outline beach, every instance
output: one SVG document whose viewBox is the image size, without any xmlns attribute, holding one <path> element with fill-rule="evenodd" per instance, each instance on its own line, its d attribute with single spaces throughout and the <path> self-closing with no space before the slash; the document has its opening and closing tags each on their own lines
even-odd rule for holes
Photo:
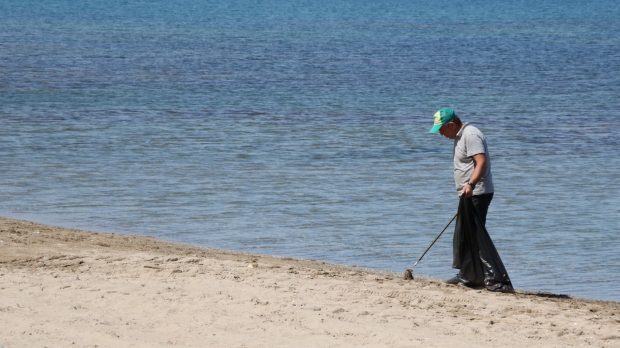
<svg viewBox="0 0 620 348">
<path fill-rule="evenodd" d="M 424 279 L 404 280 L 401 274 L 328 264 L 324 262 L 232 252 L 172 243 L 142 236 L 80 231 L 2 218 L 0 226 L 0 347 L 282 347 L 471 347 L 476 346 L 531 347 L 617 347 L 620 343 L 620 303 L 571 298 L 550 294 L 535 294 L 519 289 L 513 294 L 497 293 L 444 284 L 440 280 Z"/>
</svg>

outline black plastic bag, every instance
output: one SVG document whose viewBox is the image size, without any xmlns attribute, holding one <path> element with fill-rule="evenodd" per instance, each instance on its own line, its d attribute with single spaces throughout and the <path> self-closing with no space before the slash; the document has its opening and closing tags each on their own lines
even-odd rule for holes
<svg viewBox="0 0 620 348">
<path fill-rule="evenodd" d="M 464 281 L 465 285 L 475 287 L 483 286 L 488 290 L 493 291 L 510 292 L 514 291 L 509 277 L 501 259 L 485 227 L 482 223 L 471 198 L 465 198 L 461 197 L 459 204 L 458 213 L 453 242 L 453 267 L 460 270 L 459 277 Z"/>
</svg>

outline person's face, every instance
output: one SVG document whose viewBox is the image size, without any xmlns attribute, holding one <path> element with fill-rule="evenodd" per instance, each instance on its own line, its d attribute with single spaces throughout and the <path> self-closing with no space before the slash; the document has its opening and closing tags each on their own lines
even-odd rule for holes
<svg viewBox="0 0 620 348">
<path fill-rule="evenodd" d="M 453 122 L 448 122 L 441 127 L 439 131 L 441 135 L 450 139 L 455 139 L 457 134 L 459 130 L 459 127 Z"/>
</svg>

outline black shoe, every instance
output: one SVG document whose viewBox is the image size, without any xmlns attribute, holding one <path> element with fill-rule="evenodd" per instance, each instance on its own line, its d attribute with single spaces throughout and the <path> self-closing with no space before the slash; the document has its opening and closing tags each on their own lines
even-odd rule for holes
<svg viewBox="0 0 620 348">
<path fill-rule="evenodd" d="M 509 284 L 501 283 L 496 283 L 494 284 L 490 284 L 486 285 L 486 289 L 489 291 L 494 292 L 511 293 L 515 292 L 512 286 L 512 284 L 508 283 Z"/>
<path fill-rule="evenodd" d="M 457 274 L 457 275 L 447 280 L 446 283 L 449 284 L 455 285 L 459 284 L 463 284 L 468 283 L 463 279 Z"/>
<path fill-rule="evenodd" d="M 446 281 L 447 284 L 456 285 L 462 285 L 471 288 L 475 289 L 479 289 L 485 287 L 481 284 L 475 283 L 463 278 L 458 273 L 457 275 L 450 279 Z"/>
</svg>

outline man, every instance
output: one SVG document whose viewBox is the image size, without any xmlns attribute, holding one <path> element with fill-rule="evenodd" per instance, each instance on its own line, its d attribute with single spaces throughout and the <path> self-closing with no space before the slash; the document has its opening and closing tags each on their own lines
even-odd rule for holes
<svg viewBox="0 0 620 348">
<path fill-rule="evenodd" d="M 481 220 L 485 225 L 488 208 L 492 199 L 494 190 L 491 171 L 491 164 L 485 136 L 479 129 L 469 123 L 463 123 L 451 108 L 443 108 L 434 113 L 434 124 L 429 133 L 438 133 L 454 141 L 453 153 L 454 171 L 454 179 L 459 196 L 467 198 L 471 197 Z"/>
<path fill-rule="evenodd" d="M 458 217 L 455 231 L 453 248 L 454 256 L 453 267 L 459 269 L 459 273 L 446 282 L 450 284 L 462 284 L 475 287 L 484 285 L 488 290 L 497 291 L 512 291 L 512 285 L 501 260 L 485 228 L 487 212 L 493 196 L 494 190 L 491 171 L 491 163 L 486 138 L 480 130 L 471 124 L 463 123 L 452 108 L 443 108 L 434 113 L 434 124 L 429 133 L 438 133 L 454 141 L 453 151 L 454 179 L 457 191 L 460 197 Z"/>
</svg>

